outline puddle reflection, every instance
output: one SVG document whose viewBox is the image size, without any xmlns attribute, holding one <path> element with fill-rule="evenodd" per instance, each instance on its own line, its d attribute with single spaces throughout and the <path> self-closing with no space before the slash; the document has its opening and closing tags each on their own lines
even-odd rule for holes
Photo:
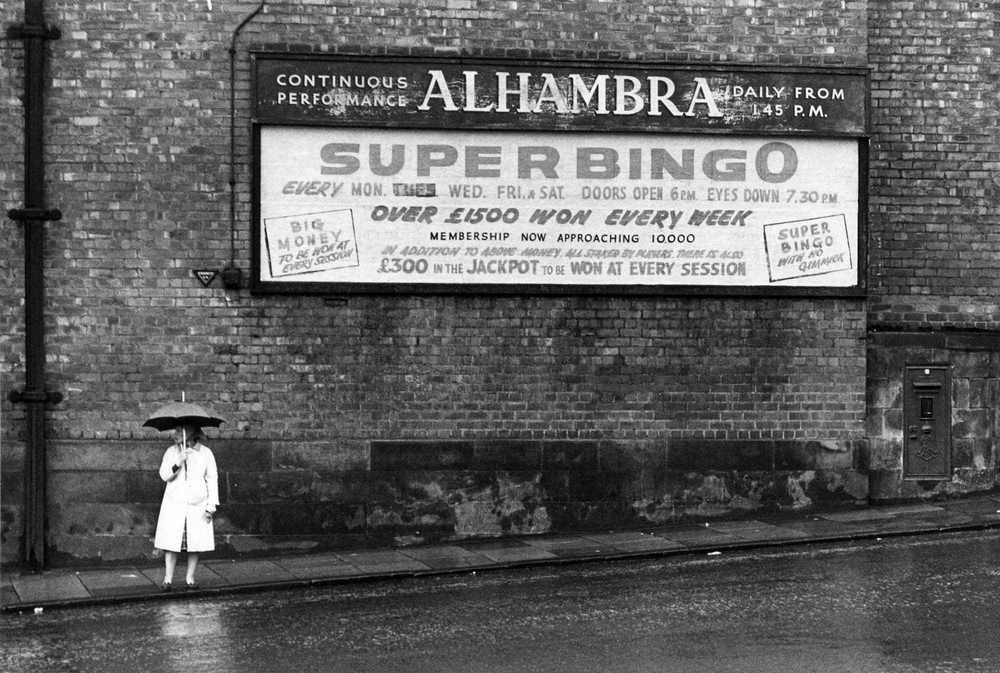
<svg viewBox="0 0 1000 673">
<path fill-rule="evenodd" d="M 210 663 L 213 671 L 221 673 L 238 670 L 231 648 L 239 641 L 236 633 L 232 633 L 228 627 L 223 606 L 217 603 L 202 601 L 186 601 L 182 602 L 166 602 L 157 610 L 155 616 L 161 643 L 162 667 L 164 671 L 198 670 L 199 665 Z"/>
</svg>

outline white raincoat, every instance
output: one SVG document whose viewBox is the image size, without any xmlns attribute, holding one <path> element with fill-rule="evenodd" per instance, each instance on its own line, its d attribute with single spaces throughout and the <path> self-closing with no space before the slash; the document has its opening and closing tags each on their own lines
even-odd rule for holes
<svg viewBox="0 0 1000 673">
<path fill-rule="evenodd" d="M 206 512 L 214 512 L 219 503 L 217 469 L 212 450 L 197 442 L 184 465 L 180 446 L 175 445 L 167 449 L 162 459 L 159 474 L 166 484 L 157 524 L 154 545 L 158 549 L 177 552 L 182 551 L 182 542 L 186 528 L 186 549 L 189 553 L 215 550 L 213 521 L 206 516 Z M 175 472 L 173 466 L 181 466 Z"/>
</svg>

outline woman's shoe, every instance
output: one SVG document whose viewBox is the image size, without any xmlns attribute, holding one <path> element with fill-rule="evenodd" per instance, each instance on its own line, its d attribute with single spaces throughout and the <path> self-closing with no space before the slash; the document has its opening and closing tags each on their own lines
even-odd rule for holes
<svg viewBox="0 0 1000 673">
<path fill-rule="evenodd" d="M 199 587 L 197 582 L 190 582 L 186 583 L 186 590 L 197 590 Z"/>
<path fill-rule="evenodd" d="M 173 590 L 172 583 L 168 582 L 163 582 L 160 586 L 160 590 L 163 592 L 170 592 Z"/>
</svg>

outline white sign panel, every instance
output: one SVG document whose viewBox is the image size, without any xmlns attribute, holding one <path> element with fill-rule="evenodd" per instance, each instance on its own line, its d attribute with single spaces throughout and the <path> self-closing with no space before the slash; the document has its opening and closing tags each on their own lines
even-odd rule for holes
<svg viewBox="0 0 1000 673">
<path fill-rule="evenodd" d="M 460 131 L 269 126 L 260 128 L 259 174 L 259 282 L 263 285 L 340 284 L 368 289 L 394 285 L 417 285 L 665 287 L 676 286 L 777 287 L 853 287 L 858 285 L 859 164 L 857 139 L 838 139 L 504 131 Z"/>
</svg>

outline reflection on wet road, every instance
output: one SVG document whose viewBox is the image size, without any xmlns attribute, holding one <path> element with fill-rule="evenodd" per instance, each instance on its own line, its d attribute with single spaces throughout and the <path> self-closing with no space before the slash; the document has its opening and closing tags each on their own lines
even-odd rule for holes
<svg viewBox="0 0 1000 673">
<path fill-rule="evenodd" d="M 6 615 L 1 623 L 0 670 L 11 673 L 34 671 L 177 672 L 405 671 L 409 673 L 470 672 L 726 672 L 907 673 L 1000 671 L 1000 532 L 861 543 L 837 547 L 802 547 L 768 552 L 578 565 L 392 581 L 195 600 L 48 611 L 40 615 Z"/>
</svg>

